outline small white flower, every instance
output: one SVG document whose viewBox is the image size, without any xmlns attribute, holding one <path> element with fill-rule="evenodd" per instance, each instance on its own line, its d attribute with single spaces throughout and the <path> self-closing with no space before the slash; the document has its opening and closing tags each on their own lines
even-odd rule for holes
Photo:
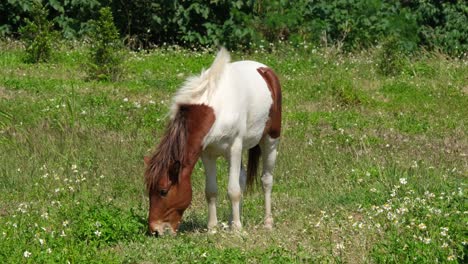
<svg viewBox="0 0 468 264">
<path fill-rule="evenodd" d="M 439 233 L 443 236 L 447 236 L 447 232 L 449 229 L 445 227 L 441 227 L 442 231 Z"/>
<path fill-rule="evenodd" d="M 441 246 L 441 248 L 447 248 L 448 246 L 448 245 L 445 241 Z"/>
<path fill-rule="evenodd" d="M 96 227 L 100 227 L 101 225 L 102 224 L 98 221 L 96 221 L 95 225 Z"/>
<path fill-rule="evenodd" d="M 407 184 L 407 179 L 405 178 L 400 178 L 399 180 L 400 184 L 405 185 Z"/>
<path fill-rule="evenodd" d="M 50 254 L 52 251 L 50 248 L 47 248 L 46 252 Z"/>
<path fill-rule="evenodd" d="M 425 230 L 427 227 L 424 223 L 420 223 L 418 226 L 419 229 L 421 230 Z"/>
<path fill-rule="evenodd" d="M 371 187 L 370 192 L 376 193 L 374 192 L 377 192 L 376 188 L 372 188 Z"/>
<path fill-rule="evenodd" d="M 44 239 L 39 239 L 41 238 L 38 239 L 40 244 L 43 245 L 44 243 Z"/>
<path fill-rule="evenodd" d="M 66 220 L 65 221 L 64 220 L 62 224 L 64 227 L 68 226 L 69 222 L 70 221 Z"/>
<path fill-rule="evenodd" d="M 24 251 L 23 255 L 25 258 L 29 258 L 31 256 L 31 252 L 27 251 Z"/>
<path fill-rule="evenodd" d="M 447 257 L 448 262 L 449 261 L 451 261 L 455 260 L 455 256 L 453 255 L 451 255 Z"/>
<path fill-rule="evenodd" d="M 428 244 L 432 241 L 431 240 L 430 238 L 424 238 L 423 241 L 423 243 Z"/>
<path fill-rule="evenodd" d="M 343 243 L 337 243 L 336 245 L 336 249 L 341 250 L 345 249 L 345 247 Z"/>
<path fill-rule="evenodd" d="M 128 102 L 129 100 L 126 96 L 123 100 L 124 102 Z"/>
<path fill-rule="evenodd" d="M 96 236 L 100 237 L 101 233 L 99 230 L 97 230 L 94 232 Z"/>
<path fill-rule="evenodd" d="M 76 170 L 77 169 L 77 165 L 76 164 L 72 164 L 71 169 L 72 170 Z"/>
</svg>

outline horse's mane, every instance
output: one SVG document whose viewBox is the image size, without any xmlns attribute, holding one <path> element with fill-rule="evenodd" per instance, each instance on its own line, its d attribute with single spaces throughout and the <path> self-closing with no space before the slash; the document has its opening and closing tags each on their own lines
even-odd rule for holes
<svg viewBox="0 0 468 264">
<path fill-rule="evenodd" d="M 147 166 L 145 173 L 145 182 L 147 190 L 149 191 L 156 187 L 156 185 L 161 176 L 167 174 L 169 167 L 177 161 L 181 162 L 182 164 L 185 159 L 185 151 L 187 139 L 187 123 L 185 119 L 185 111 L 184 107 L 180 107 L 175 117 L 168 124 L 165 132 L 156 150 L 152 155 Z"/>
<path fill-rule="evenodd" d="M 199 76 L 195 76 L 189 77 L 181 88 L 177 92 L 173 99 L 173 103 L 171 107 L 171 119 L 173 119 L 177 113 L 179 105 L 184 104 L 196 104 L 203 103 L 199 101 L 204 95 L 209 97 L 212 91 L 216 88 L 218 80 L 219 80 L 223 73 L 226 65 L 230 62 L 230 54 L 225 48 L 221 48 L 216 57 L 213 63 L 209 69 L 203 70 Z"/>
</svg>

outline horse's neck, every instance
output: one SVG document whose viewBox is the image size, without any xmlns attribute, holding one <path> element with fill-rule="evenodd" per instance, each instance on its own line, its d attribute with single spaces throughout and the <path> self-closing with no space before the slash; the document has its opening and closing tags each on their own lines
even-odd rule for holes
<svg viewBox="0 0 468 264">
<path fill-rule="evenodd" d="M 215 120 L 215 116 L 214 112 L 212 108 L 206 105 L 185 105 L 188 109 L 185 120 L 186 124 L 187 132 L 187 139 L 184 165 L 186 170 L 182 173 L 189 177 L 197 161 L 200 156 L 202 149 L 202 144 L 205 137 L 210 130 Z"/>
</svg>

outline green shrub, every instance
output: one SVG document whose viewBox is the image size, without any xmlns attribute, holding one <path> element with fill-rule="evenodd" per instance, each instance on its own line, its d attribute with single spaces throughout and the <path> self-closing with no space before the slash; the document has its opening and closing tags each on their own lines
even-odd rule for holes
<svg viewBox="0 0 468 264">
<path fill-rule="evenodd" d="M 388 76 L 398 75 L 402 71 L 403 65 L 403 56 L 401 42 L 397 37 L 391 36 L 384 41 L 381 48 L 377 54 L 378 72 L 383 75 Z"/>
<path fill-rule="evenodd" d="M 122 65 L 123 59 L 122 48 L 123 46 L 118 33 L 117 29 L 114 24 L 112 14 L 110 8 L 102 8 L 100 11 L 100 16 L 98 20 L 93 22 L 93 26 L 94 28 L 91 35 L 91 58 L 88 64 L 88 76 L 92 79 L 111 81 L 117 81 L 120 77 L 122 73 Z"/>
<path fill-rule="evenodd" d="M 39 2 L 34 2 L 31 12 L 32 20 L 26 18 L 26 25 L 20 28 L 21 37 L 26 46 L 26 54 L 25 61 L 30 63 L 45 62 L 49 60 L 51 56 L 52 44 L 56 37 L 53 28 L 53 22 L 47 20 L 48 10 Z"/>
</svg>

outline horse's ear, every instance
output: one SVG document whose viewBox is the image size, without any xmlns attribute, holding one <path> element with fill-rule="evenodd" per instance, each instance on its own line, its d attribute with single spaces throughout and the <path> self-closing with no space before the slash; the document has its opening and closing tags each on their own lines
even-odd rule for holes
<svg viewBox="0 0 468 264">
<path fill-rule="evenodd" d="M 144 163 L 148 166 L 149 166 L 151 159 L 150 157 L 146 156 L 144 156 Z"/>
<path fill-rule="evenodd" d="M 180 161 L 177 160 L 172 164 L 170 168 L 169 175 L 171 182 L 175 183 L 178 182 L 180 169 L 181 165 Z"/>
</svg>

